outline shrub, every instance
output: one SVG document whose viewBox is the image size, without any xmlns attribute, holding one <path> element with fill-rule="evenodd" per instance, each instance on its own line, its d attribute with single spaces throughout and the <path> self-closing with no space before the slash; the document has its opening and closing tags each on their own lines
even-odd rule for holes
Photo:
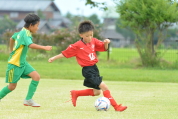
<svg viewBox="0 0 178 119">
<path fill-rule="evenodd" d="M 77 29 L 76 31 L 74 27 L 74 30 L 65 29 L 59 30 L 58 30 L 48 35 L 47 34 L 43 34 L 35 33 L 37 34 L 32 34 L 33 36 L 33 42 L 40 45 L 47 45 L 56 46 L 55 52 L 50 52 L 53 54 L 59 53 L 63 50 L 65 49 L 70 45 L 68 44 L 72 44 L 81 39 L 78 34 Z M 8 31 L 3 34 L 3 39 L 7 45 L 8 48 L 9 46 L 9 39 L 13 34 L 16 31 Z M 99 30 L 95 30 L 94 33 L 94 37 L 96 37 L 98 39 L 102 40 L 102 37 L 100 36 L 100 32 Z M 44 54 L 47 52 L 43 50 L 33 50 L 34 52 L 38 52 Z"/>
</svg>

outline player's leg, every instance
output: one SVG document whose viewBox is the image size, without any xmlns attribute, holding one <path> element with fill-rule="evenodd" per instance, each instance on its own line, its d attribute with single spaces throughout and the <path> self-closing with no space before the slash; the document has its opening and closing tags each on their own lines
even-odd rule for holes
<svg viewBox="0 0 178 119">
<path fill-rule="evenodd" d="M 35 69 L 29 64 L 27 64 L 23 74 L 22 77 L 25 78 L 31 77 L 32 79 L 29 86 L 26 98 L 25 97 L 24 104 L 25 106 L 40 107 L 40 104 L 38 104 L 32 100 L 33 97 L 36 91 L 38 84 L 39 84 L 40 76 L 36 70 L 35 72 Z"/>
<path fill-rule="evenodd" d="M 16 86 L 17 88 L 17 83 L 9 83 L 8 88 L 8 89 L 12 91 L 15 90 Z"/>
<path fill-rule="evenodd" d="M 103 78 L 99 77 L 99 72 L 96 65 L 93 66 L 83 67 L 82 70 L 82 74 L 85 78 L 83 85 L 90 88 L 94 88 L 93 89 L 77 90 L 72 90 L 71 93 L 73 106 L 75 107 L 76 105 L 77 98 L 80 96 L 92 96 L 99 95 L 100 93 L 100 88 L 98 87 L 101 82 L 101 79 Z"/>
<path fill-rule="evenodd" d="M 27 95 L 24 101 L 24 105 L 26 106 L 39 107 L 40 107 L 40 104 L 38 104 L 32 100 L 32 98 L 34 95 L 36 91 L 38 84 L 39 84 L 40 76 L 36 71 L 31 72 L 28 76 L 29 76 L 33 79 L 32 80 L 30 83 Z"/>
<path fill-rule="evenodd" d="M 95 91 L 93 90 L 95 89 L 85 89 L 83 90 L 72 90 L 70 91 L 71 93 L 72 102 L 74 107 L 76 106 L 76 102 L 78 97 L 81 96 L 96 96 L 94 95 L 98 93 Z"/>
<path fill-rule="evenodd" d="M 16 88 L 17 84 L 18 80 L 19 81 L 21 73 L 21 69 L 23 69 L 23 68 L 15 66 L 16 65 L 8 64 L 6 72 L 6 83 L 10 83 L 8 84 L 10 85 L 6 86 L 0 90 L 0 99 L 4 98 L 7 94 L 11 92 Z"/>
<path fill-rule="evenodd" d="M 72 90 L 71 93 L 73 106 L 75 107 L 76 105 L 77 98 L 80 96 L 95 96 L 100 95 L 101 92 L 99 86 L 98 88 L 98 84 L 101 82 L 99 78 L 95 83 L 89 78 L 90 79 L 86 79 L 85 78 L 84 83 L 83 85 L 90 88 L 94 88 L 93 89 L 89 89 L 79 90 Z M 98 83 L 96 83 L 97 81 Z"/>
<path fill-rule="evenodd" d="M 0 91 L 0 99 L 4 98 L 5 96 L 16 88 L 17 83 L 9 83 L 9 85 L 4 87 L 5 88 L 1 88 L 3 89 Z"/>
<path fill-rule="evenodd" d="M 101 84 L 99 86 L 103 92 L 104 97 L 108 98 L 109 99 L 111 104 L 114 108 L 116 111 L 125 111 L 123 110 L 127 109 L 127 106 L 123 106 L 120 104 L 118 105 L 115 100 L 111 95 L 109 90 L 107 86 L 104 82 L 101 82 Z"/>
<path fill-rule="evenodd" d="M 91 83 L 90 79 L 86 79 L 85 78 L 84 83 L 83 85 L 90 88 L 94 88 L 93 89 L 89 89 L 79 90 L 72 90 L 71 93 L 73 106 L 75 107 L 76 105 L 77 98 L 80 96 L 95 96 L 100 95 L 101 91 L 100 92 L 99 86 L 96 90 L 95 88 L 97 87 L 95 84 Z"/>
<path fill-rule="evenodd" d="M 94 95 L 95 96 L 97 96 L 101 94 L 101 90 L 95 89 L 93 89 Z"/>
</svg>

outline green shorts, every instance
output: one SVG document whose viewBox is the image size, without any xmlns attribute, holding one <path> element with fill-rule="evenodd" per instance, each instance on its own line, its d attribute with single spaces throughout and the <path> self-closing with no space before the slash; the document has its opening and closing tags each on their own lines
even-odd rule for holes
<svg viewBox="0 0 178 119">
<path fill-rule="evenodd" d="M 8 64 L 6 72 L 6 83 L 17 83 L 20 79 L 21 78 L 32 78 L 27 75 L 31 73 L 32 72 L 36 70 L 31 66 L 31 65 L 27 63 L 26 65 L 22 67 L 18 67 L 18 66 L 12 64 Z"/>
</svg>

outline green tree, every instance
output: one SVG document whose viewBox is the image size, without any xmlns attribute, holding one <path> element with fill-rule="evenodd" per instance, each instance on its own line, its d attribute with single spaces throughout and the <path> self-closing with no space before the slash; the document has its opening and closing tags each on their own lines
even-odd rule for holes
<svg viewBox="0 0 178 119">
<path fill-rule="evenodd" d="M 0 43 L 3 43 L 4 42 L 2 36 L 3 32 L 4 34 L 5 32 L 10 30 L 10 31 L 15 29 L 16 25 L 16 23 L 9 18 L 9 17 L 5 15 L 3 18 L 0 18 Z M 6 42 L 8 40 L 5 40 L 5 43 L 8 45 L 8 42 Z"/>
<path fill-rule="evenodd" d="M 126 39 L 129 38 L 132 40 L 133 39 L 135 39 L 135 36 L 133 32 L 128 26 L 123 28 L 122 25 L 120 18 L 118 20 L 117 18 L 116 25 L 116 31 L 124 36 Z"/>
<path fill-rule="evenodd" d="M 37 14 L 40 18 L 41 19 L 46 19 L 42 11 L 39 9 L 38 11 L 37 9 Z"/>
<path fill-rule="evenodd" d="M 72 29 L 76 29 L 80 22 L 84 20 L 91 20 L 94 24 L 96 28 L 96 29 L 100 29 L 102 25 L 101 26 L 100 20 L 96 14 L 92 14 L 92 15 L 88 17 L 76 15 L 73 15 L 69 12 L 68 12 L 65 17 L 69 19 L 71 22 L 72 20 L 72 23 L 70 27 L 71 31 Z"/>
<path fill-rule="evenodd" d="M 107 10 L 108 9 L 106 3 L 104 2 L 95 2 L 92 0 L 84 0 L 86 1 L 85 5 L 90 5 L 92 7 L 90 8 L 95 7 L 96 7 L 102 10 Z"/>
<path fill-rule="evenodd" d="M 99 26 L 100 22 L 100 21 L 97 15 L 96 14 L 93 14 L 87 18 L 92 21 L 94 24 L 98 24 Z"/>
<path fill-rule="evenodd" d="M 71 21 L 72 21 L 71 26 L 69 26 L 69 29 L 76 29 L 76 28 L 81 21 L 85 19 L 86 19 L 86 17 L 78 15 L 74 15 L 69 12 L 64 16 L 67 18 Z"/>
<path fill-rule="evenodd" d="M 92 15 L 87 18 L 87 19 L 92 21 L 94 23 L 95 27 L 95 29 L 99 30 L 100 31 L 102 26 L 101 22 L 97 15 L 96 14 L 92 14 Z"/>
<path fill-rule="evenodd" d="M 120 18 L 122 21 L 123 26 L 128 26 L 134 31 L 136 35 L 135 44 L 139 53 L 143 65 L 146 66 L 154 66 L 159 65 L 160 61 L 160 56 L 158 51 L 157 50 L 160 45 L 162 42 L 166 37 L 166 31 L 169 26 L 173 23 L 177 22 L 178 20 L 178 13 L 177 4 L 175 0 L 125 0 L 121 0 L 119 4 L 117 6 L 117 11 L 120 15 Z M 154 46 L 153 41 L 155 33 L 156 31 L 158 36 L 158 39 L 156 44 L 154 48 Z"/>
<path fill-rule="evenodd" d="M 4 31 L 5 33 L 5 30 L 10 29 L 10 30 L 14 30 L 16 25 L 16 23 L 12 21 L 9 17 L 5 15 L 1 20 L 0 18 L 0 25 L 1 23 L 0 28 L 0 33 L 1 35 Z"/>
</svg>

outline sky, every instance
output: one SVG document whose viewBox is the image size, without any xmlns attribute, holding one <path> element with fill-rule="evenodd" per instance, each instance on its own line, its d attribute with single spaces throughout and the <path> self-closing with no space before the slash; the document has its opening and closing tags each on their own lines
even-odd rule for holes
<svg viewBox="0 0 178 119">
<path fill-rule="evenodd" d="M 97 14 L 99 18 L 103 17 L 104 13 L 103 11 L 98 8 L 90 8 L 90 6 L 89 5 L 85 6 L 85 1 L 87 0 L 54 0 L 54 1 L 60 10 L 62 15 L 66 15 L 67 12 L 69 12 L 74 15 L 89 16 L 95 13 Z M 106 2 L 107 4 L 107 6 L 115 6 L 115 3 L 111 0 L 94 0 L 92 1 L 99 2 Z"/>
</svg>

